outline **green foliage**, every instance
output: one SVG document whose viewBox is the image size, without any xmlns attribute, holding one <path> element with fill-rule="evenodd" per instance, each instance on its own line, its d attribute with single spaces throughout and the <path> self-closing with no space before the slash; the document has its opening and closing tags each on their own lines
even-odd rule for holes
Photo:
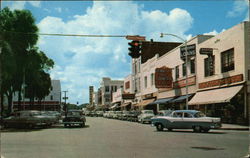
<svg viewBox="0 0 250 158">
<path fill-rule="evenodd" d="M 48 95 L 51 89 L 51 80 L 50 76 L 48 72 L 52 69 L 54 65 L 54 61 L 46 56 L 44 52 L 40 51 L 36 45 L 38 38 L 38 28 L 35 23 L 35 20 L 30 11 L 26 10 L 18 10 L 12 11 L 8 8 L 5 8 L 0 11 L 0 48 L 2 49 L 2 53 L 0 57 L 2 71 L 2 77 L 1 94 L 5 94 L 9 96 L 13 95 L 13 92 L 21 92 L 23 83 L 25 82 L 26 87 L 26 94 L 30 99 L 34 99 L 34 97 L 41 99 Z M 10 104 L 13 101 L 9 101 Z"/>
</svg>

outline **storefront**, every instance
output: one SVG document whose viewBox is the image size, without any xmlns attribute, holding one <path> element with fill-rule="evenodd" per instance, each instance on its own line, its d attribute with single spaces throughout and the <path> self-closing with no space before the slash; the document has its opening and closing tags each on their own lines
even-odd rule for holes
<svg viewBox="0 0 250 158">
<path fill-rule="evenodd" d="M 246 117 L 244 116 L 245 110 L 244 110 L 246 106 L 244 100 L 245 95 L 244 90 L 244 86 L 242 85 L 237 85 L 233 86 L 220 88 L 210 90 L 200 91 L 196 93 L 194 97 L 188 102 L 190 109 L 194 109 L 202 111 L 208 116 L 219 117 L 223 120 L 221 121 L 227 123 L 232 123 L 243 124 L 247 123 Z"/>
</svg>

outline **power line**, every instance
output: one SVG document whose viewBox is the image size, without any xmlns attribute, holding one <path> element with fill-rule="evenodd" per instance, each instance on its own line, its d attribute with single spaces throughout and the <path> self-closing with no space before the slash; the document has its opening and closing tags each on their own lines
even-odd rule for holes
<svg viewBox="0 0 250 158">
<path fill-rule="evenodd" d="M 127 35 L 98 35 L 82 34 L 68 34 L 56 33 L 58 34 L 50 33 L 29 33 L 23 32 L 7 31 L 2 31 L 0 32 L 5 32 L 18 34 L 22 34 L 33 35 L 33 34 L 47 36 L 67 36 L 82 37 L 127 37 Z"/>
</svg>

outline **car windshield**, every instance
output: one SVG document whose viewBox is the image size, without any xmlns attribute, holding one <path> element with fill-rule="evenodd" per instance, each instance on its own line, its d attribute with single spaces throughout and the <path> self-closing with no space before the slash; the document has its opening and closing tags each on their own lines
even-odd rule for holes
<svg viewBox="0 0 250 158">
<path fill-rule="evenodd" d="M 198 113 L 194 114 L 194 117 L 198 118 L 201 117 L 205 117 L 205 114 L 201 112 L 196 112 Z"/>
</svg>

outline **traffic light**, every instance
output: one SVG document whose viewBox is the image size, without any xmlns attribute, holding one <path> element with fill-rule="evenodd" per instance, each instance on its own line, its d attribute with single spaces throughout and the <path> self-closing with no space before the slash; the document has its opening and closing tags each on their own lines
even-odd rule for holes
<svg viewBox="0 0 250 158">
<path fill-rule="evenodd" d="M 141 53 L 140 55 L 141 47 L 141 43 L 140 45 L 139 41 L 131 41 L 133 42 L 129 42 L 128 45 L 131 46 L 127 49 L 130 51 L 129 54 L 132 58 L 136 58 L 140 57 Z"/>
</svg>

